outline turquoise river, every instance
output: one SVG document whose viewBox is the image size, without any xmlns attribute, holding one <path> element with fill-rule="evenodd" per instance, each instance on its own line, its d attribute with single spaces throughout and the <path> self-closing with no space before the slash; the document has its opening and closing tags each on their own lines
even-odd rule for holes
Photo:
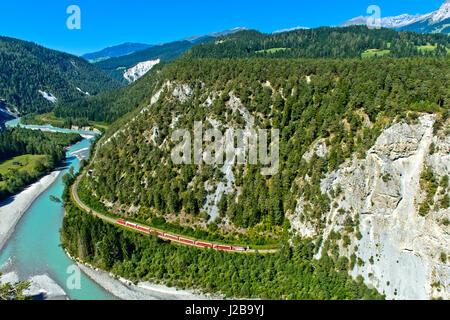
<svg viewBox="0 0 450 320">
<path fill-rule="evenodd" d="M 72 275 L 70 266 L 74 265 L 73 261 L 69 259 L 60 245 L 60 230 L 65 212 L 61 203 L 50 200 L 51 195 L 61 199 L 63 190 L 62 176 L 68 171 L 70 167 L 74 167 L 76 173 L 79 169 L 79 159 L 72 154 L 76 152 L 86 152 L 90 144 L 90 140 L 86 138 L 80 142 L 68 149 L 66 162 L 63 170 L 56 181 L 38 197 L 24 214 L 16 226 L 15 230 L 0 253 L 0 267 L 6 265 L 18 275 L 21 281 L 37 275 L 47 275 L 65 291 L 69 299 L 90 300 L 116 299 L 114 297 L 81 272 L 81 284 L 80 289 L 72 289 L 67 284 L 68 278 Z M 35 129 L 53 130 L 63 132 L 76 132 L 82 134 L 92 134 L 92 132 L 78 131 L 73 131 L 65 129 L 57 129 L 50 126 L 23 126 Z M 7 122 L 7 126 L 17 126 L 19 119 Z"/>
</svg>

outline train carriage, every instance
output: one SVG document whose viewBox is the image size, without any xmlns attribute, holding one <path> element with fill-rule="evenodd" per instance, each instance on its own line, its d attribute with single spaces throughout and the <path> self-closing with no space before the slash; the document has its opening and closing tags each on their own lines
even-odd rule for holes
<svg viewBox="0 0 450 320">
<path fill-rule="evenodd" d="M 164 233 L 164 237 L 169 239 L 172 240 L 179 241 L 179 237 L 177 236 L 166 233 Z"/>
<path fill-rule="evenodd" d="M 144 232 L 149 233 L 150 229 L 143 227 L 138 225 L 137 228 L 139 230 Z"/>
<path fill-rule="evenodd" d="M 211 243 L 207 243 L 198 241 L 197 240 L 195 244 L 198 246 L 210 248 L 214 247 L 213 246 Z"/>
<path fill-rule="evenodd" d="M 136 228 L 138 226 L 134 223 L 126 222 L 126 226 L 133 228 Z"/>
<path fill-rule="evenodd" d="M 128 227 L 147 233 L 156 233 L 157 236 L 163 238 L 191 245 L 208 248 L 213 248 L 217 250 L 238 251 L 243 252 L 247 250 L 243 247 L 237 246 L 232 246 L 216 244 L 212 244 L 207 242 L 203 242 L 190 239 L 184 238 L 171 234 L 153 230 L 149 228 L 141 226 L 137 224 L 126 221 L 120 220 L 115 220 L 119 224 Z"/>
<path fill-rule="evenodd" d="M 193 245 L 195 244 L 195 241 L 193 240 L 179 237 L 179 241 L 185 243 Z"/>
<path fill-rule="evenodd" d="M 214 245 L 214 249 L 223 250 L 232 250 L 231 246 L 221 245 Z"/>
</svg>

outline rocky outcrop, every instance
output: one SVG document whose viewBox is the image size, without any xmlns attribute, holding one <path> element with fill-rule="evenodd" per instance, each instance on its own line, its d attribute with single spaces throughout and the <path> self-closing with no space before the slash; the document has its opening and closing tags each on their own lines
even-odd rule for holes
<svg viewBox="0 0 450 320">
<path fill-rule="evenodd" d="M 310 161 L 313 155 L 315 154 L 319 157 L 325 157 L 328 153 L 328 152 L 324 139 L 320 139 L 315 143 L 314 143 L 310 150 L 303 155 L 303 159 L 307 160 L 305 161 Z"/>
<path fill-rule="evenodd" d="M 139 63 L 135 66 L 131 68 L 126 70 L 123 75 L 124 78 L 130 83 L 134 82 L 140 78 L 153 68 L 153 67 L 159 63 L 160 63 L 160 59 L 155 59 L 157 60 L 152 60 L 144 61 Z"/>
<path fill-rule="evenodd" d="M 409 124 L 403 122 L 393 125 L 381 134 L 364 159 L 353 158 L 345 163 L 337 170 L 328 174 L 321 182 L 321 191 L 328 194 L 334 204 L 327 214 L 327 226 L 321 232 L 325 240 L 332 231 L 346 234 L 345 225 L 349 218 L 357 223 L 357 232 L 349 234 L 353 245 L 347 247 L 340 246 L 340 254 L 350 258 L 353 253 L 361 261 L 350 271 L 353 277 L 362 276 L 367 284 L 375 287 L 389 299 L 428 299 L 437 297 L 450 298 L 450 266 L 445 257 L 449 255 L 450 231 L 448 224 L 450 209 L 440 202 L 448 193 L 448 186 L 439 185 L 429 212 L 422 217 L 418 209 L 426 199 L 427 188 L 422 181 L 421 175 L 425 168 L 430 168 L 434 175 L 436 181 L 441 181 L 443 177 L 448 176 L 450 167 L 450 138 L 444 128 L 435 135 L 433 131 L 434 115 L 424 115 L 418 119 L 417 123 Z M 320 232 L 305 221 L 301 223 L 294 217 L 302 214 L 301 200 L 296 211 L 291 218 L 291 223 L 297 233 L 303 236 L 312 236 Z M 338 189 L 343 190 L 336 196 Z"/>
</svg>

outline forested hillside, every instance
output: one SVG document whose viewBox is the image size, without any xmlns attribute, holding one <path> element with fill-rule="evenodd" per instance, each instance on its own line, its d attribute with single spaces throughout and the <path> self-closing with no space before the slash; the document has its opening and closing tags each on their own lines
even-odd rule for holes
<svg viewBox="0 0 450 320">
<path fill-rule="evenodd" d="M 413 23 L 405 27 L 400 28 L 400 30 L 408 30 L 416 32 L 417 32 L 440 33 L 449 35 L 450 33 L 450 18 L 444 20 L 434 24 L 430 24 L 430 22 L 426 20 Z"/>
<path fill-rule="evenodd" d="M 0 36 L 0 99 L 4 99 L 7 103 L 15 108 L 20 114 L 47 112 L 54 108 L 55 104 L 65 101 L 72 101 L 83 97 L 88 94 L 94 95 L 102 91 L 118 88 L 119 84 L 96 67 L 90 64 L 85 60 L 69 54 L 48 49 L 30 42 Z"/>
<path fill-rule="evenodd" d="M 383 130 L 399 121 L 414 122 L 419 113 L 437 113 L 439 126 L 447 121 L 450 98 L 450 61 L 446 58 L 417 58 L 350 59 L 182 59 L 167 65 L 157 74 L 155 90 L 149 90 L 141 111 L 101 143 L 96 159 L 80 186 L 79 193 L 83 201 L 96 210 L 181 234 L 211 241 L 218 239 L 243 245 L 272 245 L 274 240 L 282 244 L 289 239 L 290 223 L 286 216 L 295 212 L 300 198 L 304 206 L 300 219 L 306 224 L 315 225 L 322 235 L 329 222 L 324 215 L 335 205 L 344 185 L 323 194 L 320 180 L 352 156 L 363 158 Z M 358 219 L 340 207 L 344 219 L 342 232 L 332 232 L 325 238 L 318 236 L 310 240 L 294 240 L 290 246 L 282 245 L 279 253 L 262 255 L 238 255 L 176 246 L 114 227 L 82 213 L 71 201 L 68 187 L 65 194 L 67 214 L 63 226 L 63 244 L 69 252 L 118 275 L 137 280 L 158 280 L 181 287 L 196 288 L 209 292 L 221 292 L 234 297 L 304 299 L 357 297 L 374 299 L 378 296 L 364 288 L 361 276 L 356 283 L 347 278 L 347 272 L 365 263 L 354 253 L 347 257 L 340 254 L 340 242 L 348 247 L 354 237 L 362 238 Z M 273 176 L 263 176 L 260 171 L 262 165 L 233 165 L 230 170 L 220 165 L 175 165 L 169 157 L 176 143 L 170 139 L 174 129 L 181 128 L 192 131 L 194 121 L 201 121 L 206 129 L 246 128 L 250 126 L 265 129 L 280 128 L 280 169 Z M 322 141 L 327 150 L 322 157 L 308 152 L 318 141 Z"/>
<path fill-rule="evenodd" d="M 318 59 L 219 59 L 180 60 L 161 70 L 155 97 L 150 105 L 150 96 L 146 97 L 146 108 L 101 147 L 94 165 L 93 174 L 85 185 L 105 202 L 112 206 L 116 214 L 129 216 L 145 222 L 162 216 L 165 220 L 206 230 L 205 222 L 215 221 L 206 228 L 213 233 L 225 232 L 226 236 L 242 237 L 242 229 L 250 228 L 260 236 L 270 238 L 289 226 L 284 213 L 295 210 L 296 200 L 301 196 L 311 203 L 305 218 L 324 227 L 321 214 L 331 206 L 331 199 L 320 191 L 320 180 L 326 172 L 334 170 L 354 153 L 362 157 L 381 132 L 391 121 L 409 117 L 407 111 L 420 112 L 447 112 L 450 103 L 449 80 L 449 58 L 425 58 L 389 59 L 346 60 Z M 174 165 L 169 158 L 174 144 L 169 141 L 174 128 L 192 129 L 194 121 L 204 120 L 206 127 L 215 127 L 223 131 L 228 127 L 244 128 L 251 123 L 256 127 L 264 129 L 280 128 L 280 168 L 277 174 L 267 177 L 260 174 L 261 165 L 233 166 L 230 172 L 211 165 Z M 303 156 L 318 138 L 324 139 L 326 146 L 331 150 L 326 158 Z M 216 217 L 211 207 L 210 193 L 221 199 L 214 204 L 220 214 Z M 232 187 L 225 192 L 221 185 L 230 183 Z M 300 189 L 299 181 L 306 182 Z"/>
<path fill-rule="evenodd" d="M 407 57 L 416 55 L 441 56 L 448 54 L 446 48 L 450 48 L 448 35 L 442 34 L 421 34 L 410 32 L 399 32 L 388 29 L 371 30 L 364 26 L 353 26 L 344 28 L 333 28 L 327 27 L 272 34 L 264 34 L 254 30 L 242 31 L 226 37 L 221 37 L 212 42 L 193 47 L 186 55 L 190 57 L 200 58 L 253 57 L 300 58 L 353 58 L 360 57 L 367 50 L 373 49 L 382 50 L 388 50 L 388 55 L 395 57 Z M 432 51 L 420 51 L 420 46 L 436 45 L 436 49 Z"/>
</svg>

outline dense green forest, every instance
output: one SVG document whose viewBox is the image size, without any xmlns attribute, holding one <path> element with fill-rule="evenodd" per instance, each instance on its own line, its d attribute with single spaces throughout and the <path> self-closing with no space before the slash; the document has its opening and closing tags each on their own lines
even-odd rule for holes
<svg viewBox="0 0 450 320">
<path fill-rule="evenodd" d="M 447 52 L 446 48 L 450 48 L 449 37 L 444 34 L 422 34 L 405 31 L 399 32 L 389 29 L 370 29 L 364 26 L 352 26 L 344 28 L 321 27 L 316 29 L 298 30 L 290 32 L 271 34 L 264 34 L 254 30 L 242 31 L 225 37 L 221 37 L 212 42 L 196 46 L 184 55 L 195 58 L 219 58 L 242 57 L 302 58 L 354 58 L 361 57 L 362 53 L 369 49 L 388 49 L 391 57 L 408 57 L 416 55 L 437 56 L 445 56 Z M 417 48 L 428 44 L 436 45 L 438 47 L 433 51 L 422 52 Z"/>
<path fill-rule="evenodd" d="M 146 236 L 108 224 L 93 216 L 82 212 L 76 205 L 70 202 L 69 188 L 65 188 L 64 199 L 67 213 L 63 220 L 62 235 L 63 246 L 72 255 L 77 256 L 86 261 L 128 279 L 154 281 L 181 288 L 189 288 L 215 294 L 223 294 L 229 297 L 277 299 L 382 299 L 375 289 L 368 289 L 360 278 L 356 281 L 351 279 L 345 272 L 349 267 L 349 261 L 324 255 L 319 261 L 312 258 L 316 248 L 312 242 L 295 239 L 292 246 L 284 244 L 277 254 L 249 254 L 229 253 L 206 249 L 205 250 L 184 246 L 177 246 L 150 236 Z"/>
<path fill-rule="evenodd" d="M 212 38 L 209 37 L 203 38 L 199 41 L 195 42 L 187 41 L 178 41 L 160 45 L 153 46 L 149 48 L 126 55 L 109 59 L 94 64 L 118 81 L 124 84 L 129 84 L 123 76 L 125 70 L 135 66 L 140 62 L 159 59 L 163 62 L 167 62 L 175 59 L 187 51 L 193 46 L 198 43 L 206 43 L 212 40 Z"/>
<path fill-rule="evenodd" d="M 196 45 L 178 59 L 187 59 L 205 57 L 221 58 L 228 57 L 309 58 L 360 58 L 367 51 L 372 49 L 374 53 L 370 52 L 371 56 L 376 56 L 376 52 L 387 52 L 396 57 L 409 57 L 417 55 L 428 55 L 441 56 L 446 54 L 446 48 L 450 48 L 448 35 L 435 34 L 418 34 L 410 32 L 399 33 L 389 29 L 373 30 L 360 26 L 354 26 L 346 28 L 321 28 L 309 30 L 301 30 L 277 34 L 264 34 L 253 30 L 243 31 L 202 44 Z M 158 78 L 158 70 L 164 69 L 165 63 L 155 67 L 142 78 L 128 87 L 113 91 L 102 93 L 94 97 L 88 97 L 73 103 L 64 103 L 56 108 L 55 115 L 64 118 L 81 118 L 85 120 L 112 123 L 122 116 L 138 107 L 149 103 L 149 98 Z M 102 69 L 114 71 L 121 66 L 133 67 L 139 61 L 152 59 L 163 56 L 157 54 L 145 55 L 153 50 L 163 50 L 163 46 L 150 48 L 131 55 L 105 61 L 98 64 Z M 418 47 L 430 44 L 435 46 L 435 50 L 418 51 Z M 171 55 L 169 60 L 176 57 Z M 176 42 L 168 45 L 180 44 Z"/>
<path fill-rule="evenodd" d="M 40 94 L 39 90 L 51 94 L 58 99 L 57 102 L 72 101 L 86 96 L 81 91 L 94 95 L 101 91 L 119 88 L 120 84 L 108 76 L 99 69 L 83 59 L 69 54 L 48 49 L 30 42 L 0 36 L 0 98 L 5 100 L 22 114 L 47 112 L 54 108 L 54 103 L 47 100 Z"/>
<path fill-rule="evenodd" d="M 396 121 L 413 117 L 416 112 L 442 113 L 445 122 L 450 104 L 450 60 L 445 58 L 321 59 L 253 59 L 183 59 L 169 65 L 159 73 L 160 81 L 157 88 L 168 82 L 186 84 L 192 88 L 192 93 L 185 102 L 173 98 L 174 87 L 164 89 L 156 103 L 127 123 L 109 142 L 102 145 L 93 168 L 93 174 L 85 186 L 104 201 L 119 204 L 114 213 L 149 222 L 156 217 L 187 217 L 192 225 L 207 221 L 209 217 L 203 210 L 208 193 L 205 182 L 214 187 L 224 178 L 219 168 L 208 165 L 174 165 L 169 158 L 173 144 L 167 143 L 173 130 L 171 125 L 176 117 L 176 128 L 193 128 L 193 122 L 212 118 L 237 128 L 244 126 L 243 115 L 228 105 L 231 96 L 239 98 L 243 105 L 255 118 L 255 126 L 268 129 L 280 128 L 280 171 L 273 176 L 261 176 L 259 165 L 233 166 L 235 192 L 223 195 L 219 203 L 220 218 L 207 226 L 220 233 L 226 219 L 238 228 L 245 228 L 263 234 L 277 236 L 279 230 L 288 228 L 285 212 L 294 210 L 297 198 L 302 197 L 311 204 L 304 218 L 323 226 L 322 213 L 327 212 L 332 200 L 330 196 L 320 192 L 320 181 L 326 172 L 334 170 L 355 152 L 360 158 L 372 146 L 382 129 Z M 325 157 L 314 156 L 307 162 L 303 157 L 313 143 L 322 137 L 331 152 Z M 213 95 L 217 98 L 206 108 L 204 103 Z M 138 206 L 140 210 L 128 213 L 130 206 Z M 157 137 L 151 139 L 156 125 L 159 129 Z M 239 233 L 230 233 L 226 235 L 239 237 Z"/>
<path fill-rule="evenodd" d="M 81 140 L 81 136 L 77 134 L 71 134 L 47 132 L 37 131 L 20 128 L 13 128 L 0 132 L 0 200 L 18 191 L 26 185 L 32 182 L 60 164 L 65 159 L 66 151 L 66 147 L 71 145 Z"/>
</svg>

